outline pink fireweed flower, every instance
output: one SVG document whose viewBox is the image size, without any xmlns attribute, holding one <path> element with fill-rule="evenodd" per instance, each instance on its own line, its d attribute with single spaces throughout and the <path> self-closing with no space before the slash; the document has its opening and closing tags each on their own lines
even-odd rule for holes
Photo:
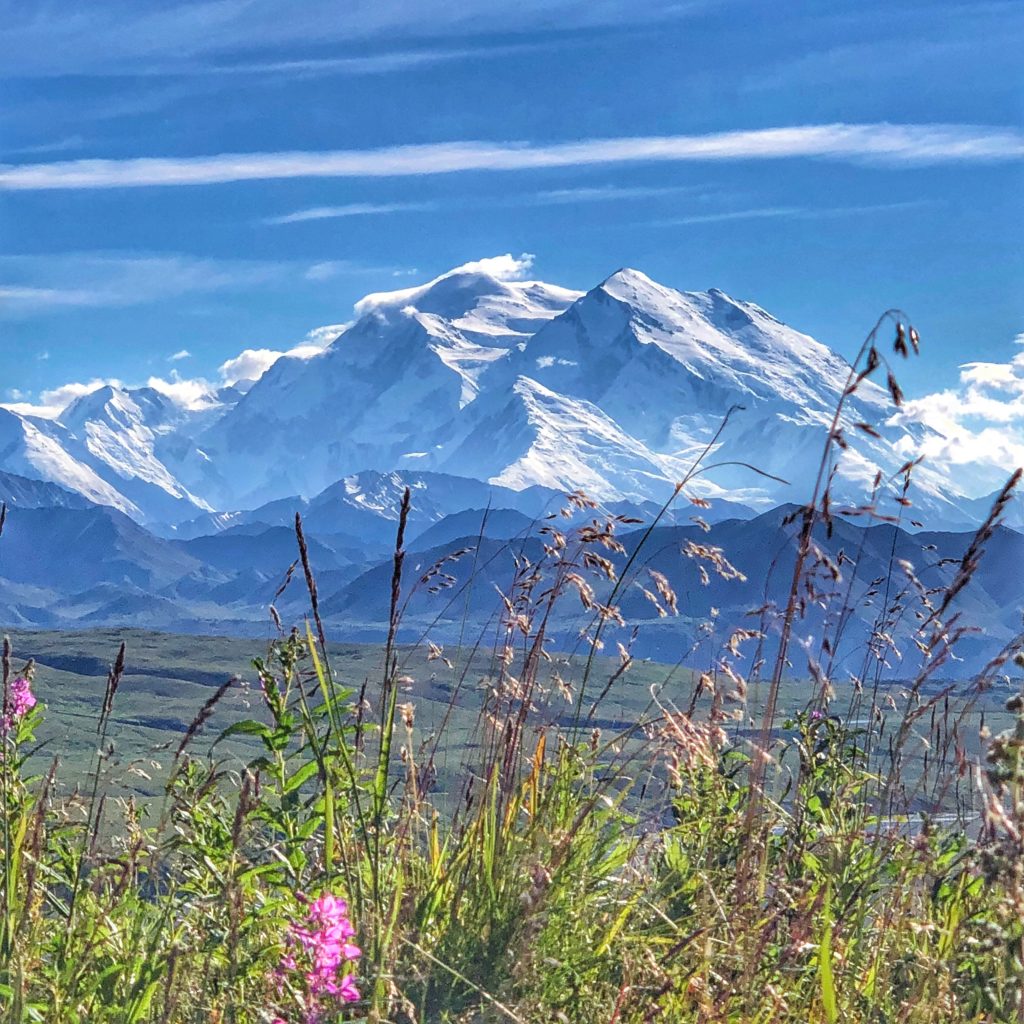
<svg viewBox="0 0 1024 1024">
<path fill-rule="evenodd" d="M 9 688 L 8 699 L 3 709 L 3 713 L 0 717 L 0 735 L 6 735 L 11 729 L 15 721 L 25 716 L 37 704 L 37 700 L 31 691 L 30 682 L 27 678 L 19 677 L 12 681 Z"/>
<path fill-rule="evenodd" d="M 330 894 L 326 894 L 309 903 L 305 921 L 291 923 L 286 939 L 287 947 L 276 972 L 281 980 L 288 976 L 300 981 L 306 996 L 306 1023 L 313 1024 L 320 1020 L 325 1004 L 355 1002 L 360 999 L 353 969 L 362 952 L 351 940 L 356 934 L 349 917 L 347 902 Z"/>
<path fill-rule="evenodd" d="M 355 984 L 355 980 L 353 975 L 346 975 L 343 979 L 338 993 L 345 1002 L 354 1002 L 359 1000 L 360 994 Z"/>
</svg>

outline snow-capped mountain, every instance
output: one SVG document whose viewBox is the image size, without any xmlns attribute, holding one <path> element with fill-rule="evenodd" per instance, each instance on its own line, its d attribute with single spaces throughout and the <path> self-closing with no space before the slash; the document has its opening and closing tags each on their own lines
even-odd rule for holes
<svg viewBox="0 0 1024 1024">
<path fill-rule="evenodd" d="M 313 494 L 341 476 L 365 469 L 385 470 L 415 465 L 436 469 L 438 454 L 459 441 L 470 425 L 460 412 L 476 399 L 495 365 L 503 362 L 542 325 L 569 306 L 578 293 L 536 282 L 502 281 L 482 270 L 458 271 L 443 276 L 423 287 L 367 296 L 356 307 L 359 319 L 320 354 L 308 359 L 282 358 L 272 366 L 241 401 L 198 439 L 207 460 L 188 483 L 223 506 L 250 505 L 288 494 Z"/>
<path fill-rule="evenodd" d="M 91 502 L 115 507 L 130 514 L 141 516 L 141 510 L 102 478 L 88 465 L 80 461 L 71 454 L 71 438 L 59 422 L 22 415 L 0 407 L 0 464 L 5 471 L 60 486 L 76 493 Z"/>
<path fill-rule="evenodd" d="M 783 324 L 753 303 L 734 300 L 720 291 L 681 292 L 658 284 L 636 270 L 620 270 L 585 294 L 534 281 L 508 280 L 493 274 L 493 260 L 456 269 L 419 287 L 369 295 L 355 306 L 357 319 L 320 352 L 279 358 L 252 386 L 215 392 L 189 407 L 154 389 L 101 388 L 75 401 L 54 421 L 0 410 L 0 469 L 51 482 L 149 523 L 179 523 L 205 513 L 211 531 L 233 525 L 230 512 L 296 496 L 310 497 L 361 471 L 439 473 L 519 490 L 535 485 L 562 491 L 582 487 L 603 500 L 662 501 L 715 433 L 730 407 L 739 406 L 709 461 L 720 465 L 693 485 L 703 494 L 762 508 L 807 497 L 827 428 L 850 374 L 849 364 L 827 346 Z M 848 447 L 837 466 L 836 496 L 859 503 L 878 472 L 892 475 L 917 449 L 920 427 L 897 426 L 887 390 L 865 380 L 849 400 L 843 425 Z M 965 526 L 978 518 L 952 481 L 923 466 L 915 474 L 918 517 L 938 526 Z M 873 423 L 879 437 L 854 429 L 857 422 Z M 789 482 L 785 485 L 751 471 L 748 464 Z"/>
<path fill-rule="evenodd" d="M 152 388 L 127 389 L 105 385 L 73 401 L 56 419 L 45 419 L 0 409 L 0 468 L 60 486 L 98 504 L 113 507 L 144 523 L 177 522 L 212 507 L 182 484 L 174 471 L 195 454 L 191 437 L 212 417 L 220 416 L 239 397 L 230 389 L 224 389 L 198 409 L 186 408 Z"/>
<path fill-rule="evenodd" d="M 624 269 L 614 274 L 539 331 L 512 361 L 509 370 L 525 375 L 551 392 L 594 405 L 647 449 L 673 479 L 707 445 L 728 409 L 738 405 L 712 461 L 742 461 L 789 482 L 787 486 L 772 485 L 743 466 L 723 466 L 713 476 L 715 482 L 740 500 L 780 502 L 810 493 L 825 435 L 850 376 L 850 364 L 822 343 L 783 324 L 755 304 L 734 300 L 722 291 L 680 292 L 658 284 L 636 270 Z M 845 500 L 858 501 L 868 492 L 878 468 L 889 475 L 905 462 L 916 441 L 905 428 L 889 429 L 885 422 L 895 410 L 887 390 L 866 379 L 848 399 L 842 423 L 851 446 L 837 466 L 837 491 Z M 957 491 L 923 467 L 916 476 L 918 498 L 945 521 L 966 521 L 950 499 Z M 883 436 L 875 438 L 854 428 L 859 421 L 874 425 Z"/>
</svg>

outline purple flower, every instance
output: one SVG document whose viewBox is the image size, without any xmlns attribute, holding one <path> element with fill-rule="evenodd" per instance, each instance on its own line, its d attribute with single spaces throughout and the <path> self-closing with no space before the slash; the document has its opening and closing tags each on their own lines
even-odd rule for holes
<svg viewBox="0 0 1024 1024">
<path fill-rule="evenodd" d="M 302 978 L 307 999 L 306 1024 L 313 1024 L 321 1019 L 322 1004 L 334 1001 L 354 1002 L 360 999 L 352 967 L 361 954 L 360 948 L 350 941 L 356 934 L 348 915 L 348 904 L 330 893 L 310 902 L 304 923 L 292 923 L 287 938 L 288 948 L 278 967 L 277 976 L 296 975 Z"/>
<path fill-rule="evenodd" d="M 811 721 L 818 721 L 822 720 L 826 717 L 824 712 L 818 709 L 811 711 L 810 716 L 809 715 Z"/>
<path fill-rule="evenodd" d="M 8 699 L 4 706 L 2 716 L 0 716 L 0 736 L 9 733 L 15 721 L 25 716 L 37 704 L 37 700 L 31 691 L 30 681 L 24 677 L 19 677 L 12 681 L 9 688 Z"/>
<path fill-rule="evenodd" d="M 339 994 L 344 1001 L 349 1002 L 354 1002 L 359 1000 L 360 994 L 356 988 L 354 976 L 350 974 L 344 977 L 339 990 Z"/>
</svg>

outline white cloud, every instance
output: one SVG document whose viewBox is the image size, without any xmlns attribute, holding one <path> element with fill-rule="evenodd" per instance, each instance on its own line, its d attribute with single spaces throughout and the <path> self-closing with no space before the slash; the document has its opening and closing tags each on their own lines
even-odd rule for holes
<svg viewBox="0 0 1024 1024">
<path fill-rule="evenodd" d="M 301 357 L 318 353 L 320 349 L 313 346 L 301 347 L 289 353 L 280 350 L 274 350 L 263 348 L 243 350 L 239 355 L 222 363 L 218 371 L 225 384 L 234 384 L 242 381 L 259 379 L 278 359 L 287 354 L 293 354 Z"/>
<path fill-rule="evenodd" d="M 535 256 L 530 253 L 522 253 L 517 257 L 509 253 L 497 256 L 485 258 L 475 261 L 470 261 L 455 268 L 444 275 L 445 277 L 460 273 L 483 273 L 495 278 L 500 281 L 515 281 L 524 280 L 534 264 Z"/>
<path fill-rule="evenodd" d="M 201 378 L 182 378 L 173 370 L 170 380 L 154 376 L 147 379 L 147 386 L 163 394 L 183 408 L 195 410 L 208 406 L 216 402 L 215 388 L 207 381 Z"/>
<path fill-rule="evenodd" d="M 502 281 L 516 281 L 523 280 L 533 265 L 535 257 L 529 253 L 522 253 L 517 257 L 508 253 L 501 255 L 468 262 L 450 270 L 425 284 L 398 290 L 368 294 L 355 304 L 354 309 L 358 318 L 376 309 L 385 307 L 401 309 L 411 304 L 423 293 L 444 279 L 460 273 L 483 273 Z"/>
<path fill-rule="evenodd" d="M 88 381 L 67 383 L 41 392 L 35 401 L 29 393 L 14 389 L 7 391 L 8 401 L 0 403 L 0 407 L 25 415 L 56 420 L 76 400 L 106 386 L 121 388 L 134 387 L 116 378 L 94 378 Z M 218 385 L 202 377 L 186 378 L 173 369 L 167 378 L 151 375 L 145 382 L 145 386 L 161 393 L 183 408 L 196 411 L 216 403 Z M 287 354 L 306 358 L 322 351 L 322 345 L 299 345 L 288 352 L 274 352 L 266 349 L 247 350 L 234 359 L 224 363 L 220 369 L 223 383 L 230 384 L 259 375 L 281 356 Z"/>
<path fill-rule="evenodd" d="M 922 442 L 906 440 L 906 454 L 923 454 L 928 462 L 950 473 L 970 496 L 979 497 L 1002 485 L 1012 470 L 1024 464 L 1024 351 L 1004 363 L 974 362 L 961 365 L 958 386 L 908 401 L 894 418 L 894 423 L 921 424 L 929 428 Z M 1019 346 L 1024 346 L 1023 332 L 1014 341 Z"/>
<path fill-rule="evenodd" d="M 935 205 L 932 200 L 909 200 L 911 201 L 838 207 L 800 207 L 792 206 L 766 207 L 721 211 L 691 215 L 656 221 L 656 226 L 692 225 L 753 219 L 771 219 L 780 218 L 804 220 L 828 219 L 876 213 L 890 213 Z"/>
<path fill-rule="evenodd" d="M 627 23 L 632 26 L 667 17 L 676 18 L 708 9 L 710 0 L 650 0 L 641 6 L 621 0 L 463 0 L 455 5 L 448 0 L 376 0 L 372 3 L 337 4 L 336 0 L 308 0 L 288 6 L 285 18 L 279 0 L 203 0 L 174 4 L 147 3 L 143 0 L 93 0 L 69 8 L 47 3 L 18 3 L 13 0 L 3 6 L 4 31 L 0 36 L 0 64 L 8 75 L 124 74 L 145 72 L 170 73 L 199 69 L 226 54 L 245 54 L 254 70 L 315 71 L 330 61 L 343 71 L 370 72 L 397 69 L 432 60 L 465 58 L 483 47 L 389 53 L 365 45 L 368 39 L 414 38 L 418 40 L 560 28 L 567 24 L 578 27 Z M 281 48 L 300 52 L 310 44 L 331 46 L 331 59 L 280 61 Z M 351 54 L 337 56 L 339 44 L 348 43 Z M 494 47 L 500 54 L 512 46 Z"/>
<path fill-rule="evenodd" d="M 570 204 L 580 202 L 602 202 L 662 197 L 703 191 L 702 186 L 670 186 L 660 187 L 607 185 L 601 186 L 555 189 L 537 192 L 521 198 L 523 202 L 540 205 Z"/>
<path fill-rule="evenodd" d="M 319 354 L 350 326 L 350 323 L 322 325 L 309 331 L 303 342 L 289 349 L 251 348 L 224 362 L 218 369 L 220 383 L 214 383 L 202 377 L 185 378 L 175 369 L 170 370 L 169 379 L 151 375 L 144 385 L 167 396 L 183 408 L 197 410 L 217 402 L 217 389 L 221 386 L 258 378 L 282 356 L 307 359 Z M 75 400 L 104 386 L 122 388 L 128 386 L 117 378 L 95 378 L 84 382 L 71 382 L 41 392 L 35 401 L 31 394 L 16 388 L 7 389 L 5 402 L 0 402 L 0 407 L 25 415 L 55 419 Z M 183 350 L 170 359 L 184 358 L 189 354 Z"/>
<path fill-rule="evenodd" d="M 455 49 L 432 49 L 400 50 L 356 56 L 239 62 L 220 64 L 199 64 L 182 69 L 200 74 L 277 74 L 297 76 L 322 75 L 368 75 L 385 74 L 456 61 L 464 61 L 480 58 L 492 60 L 501 56 L 538 50 L 550 44 L 535 43 L 470 47 Z"/>
<path fill-rule="evenodd" d="M 48 142 L 29 146 L 23 146 L 15 150 L 8 151 L 19 155 L 28 154 L 38 154 L 64 152 L 69 150 L 80 149 L 84 146 L 85 140 L 82 136 L 76 134 Z"/>
<path fill-rule="evenodd" d="M 338 261 L 325 261 L 314 264 L 309 267 L 304 275 L 307 280 L 318 282 L 328 280 L 358 271 L 350 261 L 340 260 Z"/>
<path fill-rule="evenodd" d="M 326 325 L 309 331 L 304 342 L 287 350 L 281 350 L 266 348 L 254 348 L 246 349 L 237 356 L 221 364 L 218 371 L 224 384 L 234 384 L 241 381 L 257 379 L 279 359 L 285 356 L 293 358 L 308 359 L 318 355 L 341 334 L 349 327 L 351 323 Z"/>
<path fill-rule="evenodd" d="M 23 317 L 65 308 L 120 307 L 139 305 L 192 293 L 205 293 L 267 284 L 286 277 L 289 267 L 285 264 L 258 261 L 205 259 L 186 255 L 110 254 L 85 253 L 54 253 L 46 256 L 8 254 L 0 256 L 0 313 L 6 316 Z"/>
<path fill-rule="evenodd" d="M 97 159 L 0 166 L 0 190 L 36 190 L 186 185 L 297 178 L 393 177 L 443 174 L 464 171 L 510 171 L 614 164 L 814 158 L 898 166 L 1018 160 L 1024 157 L 1024 134 L 1015 129 L 972 125 L 915 124 L 899 125 L 885 123 L 853 124 L 838 123 L 688 135 L 590 139 L 545 145 L 527 143 L 466 141 L 402 146 L 372 150 L 271 152 L 171 158 Z"/>
<path fill-rule="evenodd" d="M 264 219 L 263 223 L 270 225 L 282 225 L 327 219 L 335 219 L 356 216 L 379 215 L 410 211 L 425 211 L 435 209 L 435 205 L 430 203 L 352 203 L 344 205 L 315 207 L 296 211 L 289 214 Z"/>
<path fill-rule="evenodd" d="M 325 325 L 314 329 L 308 332 L 305 339 L 310 343 L 321 347 L 325 347 L 332 342 L 351 325 L 351 321 L 346 323 L 340 324 Z"/>
<path fill-rule="evenodd" d="M 2 406 L 20 414 L 55 420 L 76 400 L 103 387 L 125 388 L 129 385 L 116 378 L 94 378 L 88 381 L 67 383 L 55 388 L 42 391 L 34 402 L 28 393 L 13 390 L 7 393 L 11 400 Z M 183 378 L 172 370 L 170 380 L 152 375 L 144 385 L 165 395 L 183 408 L 192 409 L 202 408 L 216 401 L 215 388 L 211 383 L 201 378 Z"/>
<path fill-rule="evenodd" d="M 64 306 L 82 306 L 103 305 L 102 295 L 87 289 L 39 287 L 34 286 L 0 285 L 0 300 L 7 309 L 28 308 L 50 308 Z"/>
<path fill-rule="evenodd" d="M 104 386 L 122 387 L 121 381 L 111 378 L 95 378 L 86 382 L 71 382 L 41 392 L 37 401 L 30 401 L 24 393 L 20 400 L 4 403 L 4 407 L 21 414 L 51 419 L 56 418 L 74 401 Z"/>
<path fill-rule="evenodd" d="M 174 353 L 168 357 L 168 361 L 175 362 L 185 360 L 191 358 L 192 353 L 185 348 Z"/>
</svg>

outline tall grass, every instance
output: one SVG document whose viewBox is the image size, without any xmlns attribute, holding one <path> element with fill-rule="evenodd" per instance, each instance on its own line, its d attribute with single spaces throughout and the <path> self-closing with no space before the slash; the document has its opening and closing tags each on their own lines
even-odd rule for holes
<svg viewBox="0 0 1024 1024">
<path fill-rule="evenodd" d="M 876 621 L 859 670 L 850 681 L 836 679 L 836 656 L 854 612 L 857 552 L 833 557 L 822 542 L 837 515 L 832 483 L 847 431 L 874 428 L 849 421 L 847 399 L 885 363 L 877 345 L 883 325 L 892 325 L 899 356 L 917 348 L 917 333 L 891 312 L 866 340 L 826 436 L 814 492 L 795 518 L 788 600 L 725 632 L 711 617 L 691 691 L 655 686 L 645 711 L 620 731 L 597 728 L 601 707 L 632 669 L 631 633 L 618 604 L 625 589 L 640 587 L 659 615 L 674 615 L 678 601 L 665 577 L 647 567 L 643 545 L 628 556 L 617 535 L 629 523 L 577 492 L 540 529 L 543 557 L 516 555 L 493 650 L 483 659 L 484 639 L 447 653 L 424 637 L 429 657 L 453 673 L 452 708 L 470 690 L 485 659 L 479 720 L 456 787 L 435 789 L 449 715 L 435 734 L 421 735 L 413 702 L 403 700 L 402 616 L 412 593 L 445 588 L 442 564 L 409 580 L 403 550 L 411 497 L 403 499 L 393 561 L 389 623 L 378 682 L 356 693 L 335 676 L 301 519 L 295 520 L 299 557 L 309 594 L 310 621 L 281 634 L 255 666 L 260 709 L 208 742 L 230 679 L 200 709 L 167 766 L 164 798 L 145 809 L 109 789 L 109 728 L 130 654 L 123 647 L 113 662 L 97 724 L 95 765 L 89 777 L 62 787 L 57 760 L 42 770 L 34 736 L 46 710 L 14 702 L 34 673 L 5 645 L 0 756 L 0 1002 L 4 1021 L 109 1024 L 366 1020 L 415 1024 L 498 1021 L 627 1024 L 655 1022 L 992 1022 L 1024 1019 L 1024 698 L 1011 702 L 1016 728 L 989 741 L 986 762 L 971 763 L 964 741 L 966 713 L 996 676 L 1024 663 L 1018 644 L 1011 644 L 969 688 L 937 685 L 964 633 L 954 609 L 1020 476 L 1012 476 L 945 589 L 930 591 L 893 553 L 887 578 L 874 584 Z M 850 513 L 900 523 L 912 493 L 910 464 Z M 314 960 L 333 939 L 316 922 L 332 896 L 346 899 L 359 950 Z M 568 606 L 583 610 L 580 657 L 553 661 L 553 624 Z M 705 576 L 739 577 L 724 551 L 692 543 L 679 556 L 695 560 Z M 780 722 L 779 689 L 792 677 L 807 679 L 806 704 Z M 219 754 L 221 739 L 248 737 L 254 752 L 245 765 Z M 710 444 L 671 498 L 691 501 L 690 482 L 709 467 Z M 884 683 L 898 654 L 908 682 L 896 690 Z M 811 606 L 824 624 L 814 637 L 800 635 Z M 887 381 L 894 401 L 902 399 L 891 369 Z"/>
</svg>

